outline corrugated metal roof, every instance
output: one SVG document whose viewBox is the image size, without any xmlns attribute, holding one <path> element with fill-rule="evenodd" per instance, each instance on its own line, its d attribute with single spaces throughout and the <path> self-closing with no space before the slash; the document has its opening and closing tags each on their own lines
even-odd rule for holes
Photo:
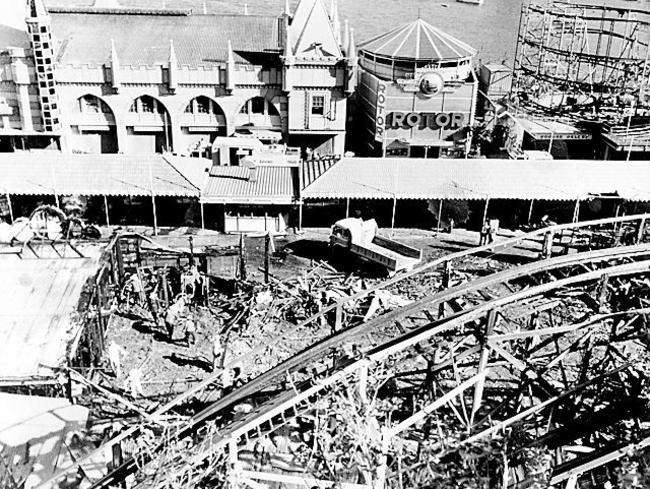
<svg viewBox="0 0 650 489">
<path fill-rule="evenodd" d="M 474 48 L 421 19 L 401 26 L 365 42 L 360 45 L 360 50 L 374 54 L 393 58 L 423 60 L 449 60 L 460 59 L 474 56 L 477 52 Z"/>
<path fill-rule="evenodd" d="M 110 62 L 110 41 L 114 40 L 121 65 L 159 65 L 168 63 L 171 39 L 173 43 L 179 65 L 200 66 L 221 64 L 227 60 L 227 42 L 231 40 L 234 51 L 259 53 L 271 50 L 279 51 L 278 30 L 278 18 L 249 15 L 184 15 L 68 13 L 52 13 L 52 32 L 57 43 L 58 63 L 77 65 L 83 64 L 102 65 Z"/>
<path fill-rule="evenodd" d="M 337 159 L 327 158 L 329 159 L 313 160 L 303 161 L 302 166 L 302 178 L 303 188 L 308 186 L 334 165 L 339 160 Z"/>
<path fill-rule="evenodd" d="M 357 158 L 344 158 L 303 190 L 302 195 L 305 199 L 353 198 L 358 199 L 392 199 L 395 194 L 400 199 L 465 199 L 472 200 L 489 198 L 516 199 L 567 200 L 587 198 L 591 195 L 617 194 L 628 200 L 650 201 L 650 162 L 644 161 L 542 160 L 457 159 Z"/>
<path fill-rule="evenodd" d="M 202 196 L 204 203 L 273 204 L 292 204 L 297 194 L 297 167 L 283 166 L 261 166 L 256 167 L 257 177 L 255 181 L 249 181 L 250 169 L 236 166 L 213 167 Z"/>
<path fill-rule="evenodd" d="M 164 159 L 162 155 L 145 156 L 114 154 L 101 154 L 95 155 L 73 154 L 69 155 L 53 151 L 5 153 L 0 154 L 0 192 L 7 192 L 17 195 L 50 195 L 56 193 L 60 195 L 129 195 L 134 196 L 151 195 L 152 190 L 156 196 L 176 196 L 183 197 L 198 196 L 199 192 L 197 187 Z"/>
</svg>

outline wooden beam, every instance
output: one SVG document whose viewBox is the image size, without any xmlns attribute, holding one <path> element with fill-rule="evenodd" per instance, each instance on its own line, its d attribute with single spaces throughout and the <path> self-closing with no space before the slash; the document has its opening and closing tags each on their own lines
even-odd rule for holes
<svg viewBox="0 0 650 489">
<path fill-rule="evenodd" d="M 485 369 L 484 371 L 461 383 L 456 387 L 435 401 L 426 406 L 416 413 L 405 420 L 387 429 L 387 433 L 391 438 L 397 435 L 406 429 L 423 420 L 430 414 L 464 392 L 470 387 L 474 385 L 478 382 L 485 379 L 488 373 L 488 369 Z"/>
<path fill-rule="evenodd" d="M 486 324 L 485 333 L 482 339 L 482 348 L 477 373 L 482 374 L 486 369 L 489 357 L 490 349 L 488 345 L 488 339 L 492 333 L 497 320 L 498 313 L 494 308 L 488 312 L 486 319 Z M 474 424 L 475 415 L 480 407 L 482 400 L 485 381 L 485 376 L 476 383 L 474 390 L 474 394 L 470 418 L 470 426 Z"/>
</svg>

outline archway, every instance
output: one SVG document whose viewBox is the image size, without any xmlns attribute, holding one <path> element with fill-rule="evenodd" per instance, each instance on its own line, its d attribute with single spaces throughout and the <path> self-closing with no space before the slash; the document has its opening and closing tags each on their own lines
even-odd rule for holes
<svg viewBox="0 0 650 489">
<path fill-rule="evenodd" d="M 261 96 L 257 96 L 246 101 L 242 106 L 237 114 L 235 123 L 237 132 L 248 133 L 255 135 L 262 140 L 281 140 L 282 124 L 280 113 L 273 103 Z"/>
<path fill-rule="evenodd" d="M 171 120 L 169 112 L 163 103 L 156 98 L 148 95 L 144 95 L 134 99 L 129 109 L 126 120 L 127 144 L 126 153 L 133 154 L 143 154 L 161 153 L 172 149 Z"/>
<path fill-rule="evenodd" d="M 199 96 L 194 98 L 186 105 L 180 118 L 181 136 L 183 140 L 175 142 L 176 150 L 182 154 L 188 154 L 192 156 L 207 156 L 211 144 L 217 136 L 225 136 L 227 133 L 227 123 L 225 113 L 219 104 L 211 98 L 206 96 Z"/>
<path fill-rule="evenodd" d="M 73 152 L 94 154 L 101 153 L 118 153 L 118 146 L 115 115 L 113 111 L 103 99 L 94 95 L 87 94 L 78 98 L 75 102 L 71 124 L 71 148 Z"/>
</svg>

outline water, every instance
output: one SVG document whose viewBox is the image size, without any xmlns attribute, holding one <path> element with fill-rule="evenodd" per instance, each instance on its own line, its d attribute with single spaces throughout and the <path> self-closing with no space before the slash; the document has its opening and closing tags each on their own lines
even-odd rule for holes
<svg viewBox="0 0 650 489">
<path fill-rule="evenodd" d="M 524 0 L 485 0 L 482 6 L 459 3 L 454 0 L 339 0 L 339 6 L 341 19 L 348 19 L 355 32 L 355 38 L 358 44 L 402 24 L 416 19 L 419 15 L 426 21 L 471 45 L 479 51 L 479 58 L 485 61 L 505 61 L 511 66 L 514 55 L 521 8 Z M 208 13 L 242 13 L 246 3 L 250 14 L 277 15 L 283 11 L 285 0 L 178 0 L 119 0 L 123 6 L 148 7 L 191 8 L 201 12 L 204 2 Z M 606 0 L 608 5 L 617 4 L 631 8 L 647 8 L 650 4 L 649 0 L 636 1 L 614 0 Z M 94 0 L 46 0 L 47 5 L 67 6 L 76 5 L 92 5 Z M 581 0 L 581 3 L 598 3 L 602 4 L 603 0 Z M 293 9 L 298 0 L 290 0 Z M 325 0 L 328 9 L 330 0 Z"/>
</svg>

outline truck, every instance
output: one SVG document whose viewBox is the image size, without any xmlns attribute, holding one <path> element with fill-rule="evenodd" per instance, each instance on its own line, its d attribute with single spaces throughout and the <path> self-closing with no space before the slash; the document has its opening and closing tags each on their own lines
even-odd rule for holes
<svg viewBox="0 0 650 489">
<path fill-rule="evenodd" d="M 378 234 L 378 226 L 374 219 L 364 220 L 360 218 L 346 218 L 338 221 L 332 226 L 329 243 L 332 248 L 341 248 L 367 261 L 382 265 L 392 274 L 404 270 L 411 270 L 422 261 L 422 250 L 408 246 Z"/>
</svg>

